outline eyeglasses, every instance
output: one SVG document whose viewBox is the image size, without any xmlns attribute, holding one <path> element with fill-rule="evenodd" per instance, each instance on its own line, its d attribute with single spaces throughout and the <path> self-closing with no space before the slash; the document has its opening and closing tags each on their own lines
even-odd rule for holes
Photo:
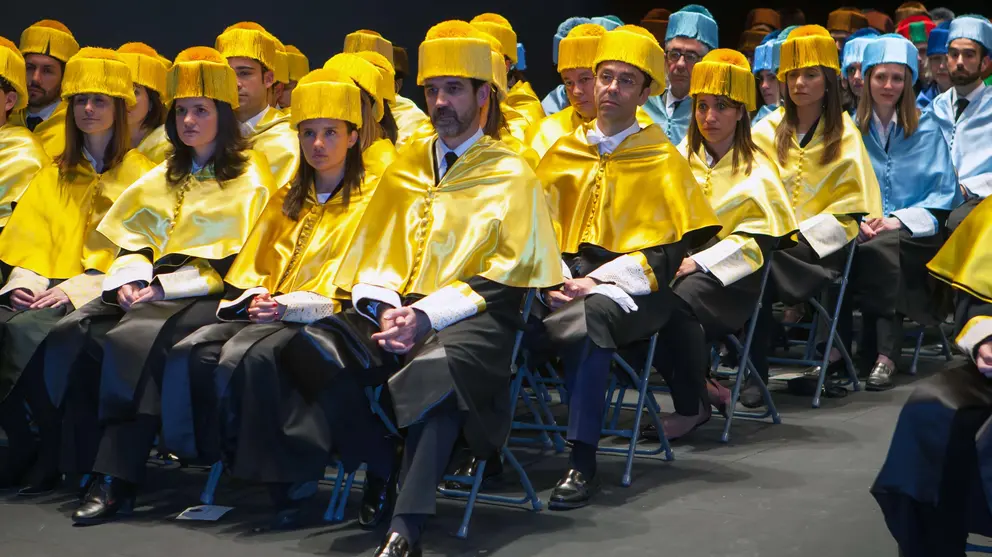
<svg viewBox="0 0 992 557">
<path fill-rule="evenodd" d="M 671 63 L 676 63 L 680 58 L 684 58 L 687 64 L 694 64 L 701 59 L 701 55 L 690 51 L 670 50 L 666 52 L 667 61 Z"/>
<path fill-rule="evenodd" d="M 607 72 L 602 72 L 596 76 L 602 86 L 608 88 L 616 81 L 621 89 L 630 90 L 634 88 L 636 84 L 633 78 L 627 75 L 614 76 L 614 74 Z"/>
</svg>

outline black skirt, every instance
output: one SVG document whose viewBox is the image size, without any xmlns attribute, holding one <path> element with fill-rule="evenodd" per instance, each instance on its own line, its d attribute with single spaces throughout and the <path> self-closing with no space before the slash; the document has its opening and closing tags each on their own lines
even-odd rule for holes
<svg viewBox="0 0 992 557">
<path fill-rule="evenodd" d="M 842 275 L 848 253 L 846 246 L 821 259 L 806 240 L 800 237 L 799 242 L 788 248 L 776 250 L 772 258 L 772 266 L 769 279 L 771 287 L 775 289 L 778 300 L 790 305 L 806 302 L 810 298 L 818 294 L 827 286 Z"/>
<path fill-rule="evenodd" d="M 743 328 L 752 315 L 760 295 L 762 270 L 760 269 L 726 287 L 710 273 L 696 272 L 678 279 L 673 287 L 675 294 L 687 302 L 698 320 L 703 327 L 709 340 L 717 340 L 725 335 L 733 333 Z"/>
<path fill-rule="evenodd" d="M 59 308 L 49 308 L 21 311 L 17 311 L 0 308 L 0 400 L 4 399 L 17 383 L 35 352 L 43 343 L 55 325 L 71 311 L 71 306 L 63 306 Z"/>
</svg>

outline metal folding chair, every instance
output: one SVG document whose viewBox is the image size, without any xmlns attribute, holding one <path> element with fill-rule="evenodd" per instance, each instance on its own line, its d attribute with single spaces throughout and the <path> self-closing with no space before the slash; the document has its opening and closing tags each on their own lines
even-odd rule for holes
<svg viewBox="0 0 992 557">
<path fill-rule="evenodd" d="M 762 420 L 771 416 L 773 424 L 781 424 L 781 419 L 768 388 L 755 369 L 750 359 L 750 353 L 759 312 L 762 308 L 764 294 L 771 268 L 771 258 L 769 257 L 762 272 L 761 284 L 759 297 L 747 326 L 743 345 L 735 335 L 727 335 L 726 340 L 735 347 L 739 355 L 739 361 L 736 371 L 731 375 L 734 379 L 730 402 L 721 439 L 723 443 L 729 442 L 730 431 L 734 417 Z M 764 413 L 740 411 L 736 411 L 737 402 L 743 385 L 748 376 L 757 383 L 766 404 L 766 409 Z M 719 360 L 715 357 L 714 372 Z"/>
<path fill-rule="evenodd" d="M 837 332 L 837 322 L 849 282 L 849 278 L 857 243 L 853 240 L 847 247 L 847 256 L 843 274 L 833 284 L 824 289 L 825 295 L 833 285 L 838 287 L 839 291 L 832 311 L 828 312 L 822 303 L 815 298 L 809 298 L 808 303 L 815 309 L 812 325 L 795 324 L 791 327 L 809 328 L 810 332 L 803 359 L 784 358 L 768 358 L 770 363 L 798 366 L 819 366 L 818 383 L 813 397 L 812 408 L 820 408 L 821 392 L 825 382 L 831 349 L 836 345 L 842 356 L 849 379 L 838 384 L 841 385 L 852 385 L 854 391 L 861 391 L 860 383 L 850 354 Z M 816 346 L 816 333 L 819 323 L 818 317 L 822 317 L 830 328 L 822 358 L 815 358 Z"/>
<path fill-rule="evenodd" d="M 908 373 L 911 375 L 916 375 L 918 362 L 920 357 L 942 357 L 947 361 L 951 361 L 953 357 L 948 339 L 943 329 L 940 325 L 934 327 L 938 332 L 940 336 L 941 344 L 940 350 L 935 352 L 922 349 L 922 345 L 928 327 L 919 324 L 916 328 L 906 333 L 906 337 L 914 340 L 915 346 L 912 353 L 912 359 Z"/>
</svg>

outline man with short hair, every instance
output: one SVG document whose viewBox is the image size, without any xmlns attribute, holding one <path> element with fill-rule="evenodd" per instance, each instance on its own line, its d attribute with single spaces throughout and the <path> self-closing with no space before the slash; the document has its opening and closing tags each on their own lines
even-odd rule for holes
<svg viewBox="0 0 992 557">
<path fill-rule="evenodd" d="M 936 97 L 951 88 L 951 80 L 947 62 L 947 41 L 950 23 L 949 21 L 939 25 L 931 31 L 928 38 L 926 67 L 930 80 L 929 84 L 920 91 L 917 97 L 917 107 L 921 110 L 927 110 Z"/>
<path fill-rule="evenodd" d="M 13 112 L 27 107 L 28 95 L 25 80 L 25 61 L 14 44 L 4 37 L 0 37 L 0 101 L 0 233 L 13 211 L 14 206 L 39 170 L 50 163 L 50 159 L 45 152 L 43 146 L 33 133 L 20 126 L 7 125 L 8 119 Z M 0 281 L 7 277 L 9 270 L 0 262 Z"/>
<path fill-rule="evenodd" d="M 619 349 L 650 337 L 668 322 L 681 303 L 669 286 L 689 249 L 707 242 L 721 227 L 687 162 L 656 124 L 641 128 L 636 116 L 637 108 L 664 89 L 665 54 L 649 30 L 628 24 L 602 35 L 592 65 L 596 72 L 595 98 L 597 105 L 597 118 L 558 140 L 546 154 L 537 170 L 559 227 L 559 242 L 566 279 L 562 287 L 545 291 L 542 299 L 552 312 L 543 321 L 550 340 L 562 358 L 564 376 L 569 395 L 568 438 L 572 445 L 568 469 L 550 495 L 550 509 L 563 510 L 586 506 L 599 485 L 596 462 L 612 356 Z"/>
<path fill-rule="evenodd" d="M 42 143 L 48 156 L 54 159 L 63 153 L 65 145 L 65 122 L 66 106 L 61 101 L 61 85 L 65 63 L 79 50 L 79 46 L 69 29 L 60 22 L 52 20 L 41 20 L 24 30 L 21 36 L 19 49 L 25 60 L 28 98 L 26 109 L 17 112 L 11 116 L 11 124 L 24 126 L 31 130 Z"/>
<path fill-rule="evenodd" d="M 679 144 L 687 133 L 691 116 L 691 99 L 688 97 L 693 67 L 705 54 L 719 46 L 719 30 L 715 20 L 707 9 L 699 5 L 691 4 L 672 14 L 669 20 L 664 51 L 667 62 L 668 88 L 659 96 L 649 98 L 643 108 L 663 130 L 673 144 Z"/>
<path fill-rule="evenodd" d="M 948 230 L 953 231 L 981 201 L 992 193 L 992 151 L 989 141 L 992 136 L 992 90 L 982 82 L 982 75 L 992 67 L 992 23 L 980 16 L 962 16 L 953 20 L 948 33 L 947 62 L 953 87 L 935 98 L 931 109 L 951 150 L 952 158 L 966 201 L 952 212 L 947 221 Z"/>
<path fill-rule="evenodd" d="M 288 115 L 269 105 L 278 64 L 276 39 L 259 24 L 251 22 L 241 22 L 227 28 L 216 40 L 216 49 L 225 57 L 237 76 L 239 106 L 235 111 L 244 136 L 253 142 L 253 148 L 265 156 L 277 184 L 288 184 L 295 176 L 300 158 L 298 134 L 291 129 Z"/>
</svg>

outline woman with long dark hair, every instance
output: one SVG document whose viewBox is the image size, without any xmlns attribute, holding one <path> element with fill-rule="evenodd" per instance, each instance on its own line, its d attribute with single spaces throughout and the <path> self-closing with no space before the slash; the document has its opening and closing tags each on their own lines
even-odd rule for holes
<svg viewBox="0 0 992 557">
<path fill-rule="evenodd" d="M 227 293 L 215 312 L 220 323 L 202 328 L 176 345 L 170 355 L 163 390 L 163 436 L 166 447 L 183 457 L 210 463 L 223 459 L 235 477 L 269 483 L 278 509 L 274 525 L 284 528 L 294 522 L 303 496 L 315 493 L 300 488 L 321 478 L 333 445 L 350 470 L 359 467 L 361 459 L 351 458 L 351 451 L 372 441 L 335 428 L 334 413 L 369 411 L 362 389 L 356 382 L 336 381 L 329 391 L 316 373 L 293 377 L 296 367 L 284 367 L 279 355 L 305 325 L 328 317 L 350 305 L 349 294 L 334 287 L 331 281 L 376 184 L 366 180 L 360 139 L 366 95 L 348 76 L 332 69 L 317 69 L 301 79 L 292 94 L 291 124 L 298 131 L 303 157 L 293 182 L 280 190 L 270 201 L 226 277 Z M 378 497 L 374 466 L 369 473 L 368 488 Z M 363 511 L 363 524 L 370 520 Z"/>
<path fill-rule="evenodd" d="M 727 48 L 710 51 L 694 68 L 690 91 L 694 111 L 686 138 L 679 147 L 723 226 L 717 237 L 701 249 L 684 258 L 676 274 L 673 290 L 679 298 L 670 319 L 660 331 L 660 347 L 653 365 L 665 376 L 677 411 L 663 418 L 664 431 L 669 440 L 682 437 L 708 420 L 711 414 L 711 403 L 726 413 L 731 393 L 714 381 L 706 384 L 710 344 L 744 327 L 760 296 L 761 270 L 768 260 L 776 239 L 790 235 L 798 228 L 790 203 L 774 163 L 753 143 L 748 115 L 754 109 L 755 87 L 747 59 L 739 52 Z"/>
<path fill-rule="evenodd" d="M 58 485 L 59 416 L 45 393 L 39 358 L 33 358 L 58 321 L 99 296 L 100 285 L 118 250 L 96 231 L 98 224 L 121 193 L 154 166 L 146 157 L 130 148 L 127 114 L 135 102 L 129 68 L 115 52 L 106 49 L 84 48 L 68 61 L 61 91 L 67 105 L 64 153 L 50 166 L 40 171 L 18 203 L 4 231 L 0 249 L 0 261 L 14 268 L 0 292 L 0 384 L 5 385 L 0 406 L 0 425 L 7 433 L 11 453 L 1 481 L 8 486 L 28 484 L 21 492 L 27 496 L 49 492 Z M 30 431 L 25 409 L 27 403 L 40 430 L 40 443 Z"/>
<path fill-rule="evenodd" d="M 102 295 L 59 323 L 45 353 L 45 378 L 54 401 L 63 402 L 70 430 L 65 432 L 68 472 L 89 473 L 96 478 L 72 520 L 80 524 L 98 523 L 133 505 L 136 488 L 142 479 L 148 452 L 159 429 L 161 409 L 159 392 L 166 354 L 177 341 L 211 321 L 223 288 L 223 277 L 247 238 L 253 224 L 276 188 L 264 157 L 247 149 L 233 109 L 238 106 L 237 78 L 225 59 L 213 48 L 197 47 L 181 52 L 168 75 L 168 96 L 172 101 L 165 126 L 173 149 L 166 161 L 137 181 L 117 199 L 96 230 L 120 249 L 101 284 Z"/>
<path fill-rule="evenodd" d="M 779 77 L 787 85 L 783 110 L 770 115 L 753 129 L 755 144 L 773 157 L 791 201 L 800 229 L 797 245 L 775 252 L 754 342 L 753 363 L 763 379 L 767 379 L 768 366 L 767 359 L 774 322 L 771 311 L 773 302 L 782 301 L 789 305 L 802 304 L 829 284 L 843 272 L 847 245 L 857 237 L 859 231 L 857 218 L 865 215 L 875 217 L 882 213 L 879 186 L 857 127 L 841 106 L 838 74 L 839 66 L 836 45 L 827 30 L 819 26 L 809 25 L 794 29 L 781 47 Z M 762 404 L 761 394 L 756 385 L 748 385 L 741 394 L 742 405 L 756 407 Z"/>
<path fill-rule="evenodd" d="M 128 65 L 131 71 L 136 102 L 135 106 L 128 111 L 131 146 L 157 164 L 164 162 L 171 147 L 164 125 L 167 110 L 164 97 L 166 90 L 166 74 L 171 63 L 151 47 L 143 43 L 133 42 L 122 45 L 117 51 L 119 55 Z"/>
<path fill-rule="evenodd" d="M 851 285 L 842 314 L 841 335 L 849 345 L 851 334 L 851 309 L 856 303 L 862 310 L 864 329 L 859 351 L 871 373 L 866 383 L 867 390 L 885 390 L 892 387 L 903 340 L 903 319 L 907 316 L 921 324 L 938 325 L 946 315 L 944 291 L 927 273 L 926 266 L 942 246 L 946 235 L 945 224 L 950 211 L 964 201 L 948 147 L 932 114 L 918 115 L 913 88 L 918 76 L 917 48 L 909 40 L 894 34 L 875 39 L 866 47 L 863 59 L 864 87 L 856 117 L 876 175 L 881 186 L 883 216 L 866 220 L 861 226 Z"/>
</svg>

